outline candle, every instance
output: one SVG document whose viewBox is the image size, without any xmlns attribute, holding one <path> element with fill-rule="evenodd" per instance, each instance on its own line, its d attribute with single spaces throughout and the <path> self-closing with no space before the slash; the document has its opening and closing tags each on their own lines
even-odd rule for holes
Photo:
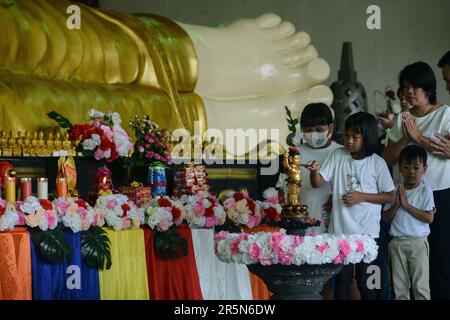
<svg viewBox="0 0 450 320">
<path fill-rule="evenodd" d="M 112 194 L 111 187 L 110 189 L 110 184 L 109 180 L 107 176 L 103 176 L 102 182 L 99 183 L 98 191 L 98 195 L 100 196 L 104 196 Z"/>
<path fill-rule="evenodd" d="M 38 199 L 48 199 L 48 179 L 46 178 L 39 178 L 38 181 L 37 185 L 38 195 Z"/>
<path fill-rule="evenodd" d="M 67 197 L 67 183 L 65 178 L 58 178 L 56 183 L 57 193 L 57 198 L 58 198 L 62 197 L 66 199 Z"/>
<path fill-rule="evenodd" d="M 27 198 L 32 195 L 32 183 L 31 178 L 21 178 L 20 183 L 21 189 L 21 199 L 22 201 L 26 201 Z"/>
<path fill-rule="evenodd" d="M 15 204 L 16 200 L 16 186 L 15 177 L 6 177 L 5 188 L 5 197 L 8 203 L 11 204 Z"/>
</svg>

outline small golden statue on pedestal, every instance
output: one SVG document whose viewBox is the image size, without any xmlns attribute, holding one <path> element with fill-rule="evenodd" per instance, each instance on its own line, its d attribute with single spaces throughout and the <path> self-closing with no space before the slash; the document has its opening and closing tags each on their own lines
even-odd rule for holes
<svg viewBox="0 0 450 320">
<path fill-rule="evenodd" d="M 308 215 L 308 206 L 299 201 L 299 196 L 301 189 L 301 171 L 300 169 L 301 159 L 299 151 L 296 147 L 289 147 L 289 151 L 283 154 L 282 168 L 283 172 L 288 176 L 285 182 L 285 186 L 287 187 L 287 199 L 284 200 L 283 215 L 287 218 L 306 218 Z M 284 199 L 286 197 L 279 197 Z"/>
<path fill-rule="evenodd" d="M 32 145 L 32 141 L 31 136 L 29 131 L 25 131 L 24 138 L 23 136 L 22 154 L 24 157 L 27 156 L 31 156 L 32 152 L 31 153 Z"/>
<path fill-rule="evenodd" d="M 39 143 L 38 134 L 36 131 L 32 133 L 34 134 L 33 135 L 31 141 L 31 145 L 30 152 L 31 156 L 39 156 Z"/>
<path fill-rule="evenodd" d="M 8 138 L 6 132 L 2 130 L 0 136 L 0 143 L 1 155 L 4 156 L 12 156 L 12 150 L 8 145 Z"/>
</svg>

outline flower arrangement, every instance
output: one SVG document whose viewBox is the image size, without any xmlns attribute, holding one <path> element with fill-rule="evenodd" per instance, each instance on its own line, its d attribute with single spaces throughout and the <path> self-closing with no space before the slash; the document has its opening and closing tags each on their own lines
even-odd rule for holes
<svg viewBox="0 0 450 320">
<path fill-rule="evenodd" d="M 25 224 L 32 228 L 38 228 L 43 231 L 52 230 L 56 228 L 58 221 L 58 219 L 55 206 L 52 202 L 46 199 L 38 199 L 34 196 L 30 196 L 24 201 L 20 201 L 16 202 L 16 209 L 19 214 L 22 218 Z"/>
<path fill-rule="evenodd" d="M 182 195 L 180 199 L 185 208 L 185 214 L 184 219 L 191 227 L 204 228 L 214 228 L 214 227 L 225 223 L 226 215 L 224 208 L 220 204 L 218 199 L 208 192 L 199 192 L 193 195 Z"/>
<path fill-rule="evenodd" d="M 19 220 L 19 216 L 17 212 L 16 211 L 14 206 L 10 204 L 8 204 L 6 200 L 0 198 L 0 231 L 12 230 L 18 222 Z"/>
<path fill-rule="evenodd" d="M 132 150 L 133 146 L 127 133 L 121 126 L 121 119 L 119 114 L 110 112 L 104 113 L 92 108 L 88 113 L 88 118 L 90 122 L 87 124 L 80 124 L 72 125 L 69 120 L 54 112 L 49 113 L 48 116 L 58 122 L 61 127 L 69 129 L 69 139 L 73 141 L 80 141 L 76 150 L 83 153 L 84 156 L 92 156 L 97 160 L 106 159 L 107 162 L 111 162 L 122 156 L 126 156 Z"/>
<path fill-rule="evenodd" d="M 58 198 L 53 201 L 58 215 L 58 220 L 63 223 L 64 226 L 70 228 L 75 233 L 88 230 L 92 226 L 103 226 L 105 222 L 104 218 L 105 216 L 105 211 L 99 207 L 95 209 L 82 199 L 68 198 L 67 200 L 63 198 Z"/>
<path fill-rule="evenodd" d="M 263 211 L 263 220 L 268 223 L 273 222 L 277 222 L 281 220 L 282 207 L 279 203 L 278 193 L 275 188 L 267 188 L 263 193 L 264 201 L 258 202 Z"/>
<path fill-rule="evenodd" d="M 159 129 L 158 125 L 150 120 L 150 117 L 146 115 L 142 118 L 136 116 L 130 120 L 130 126 L 133 130 L 136 138 L 136 142 L 134 146 L 134 150 L 132 157 L 138 166 L 147 164 L 163 166 L 172 163 L 172 157 L 170 153 L 169 138 L 165 130 Z"/>
<path fill-rule="evenodd" d="M 301 155 L 300 154 L 300 150 L 295 146 L 289 146 L 288 153 L 289 151 L 289 156 L 293 157 Z"/>
<path fill-rule="evenodd" d="M 154 229 L 160 232 L 164 232 L 168 230 L 173 225 L 179 225 L 183 222 L 183 218 L 185 215 L 185 210 L 183 204 L 178 200 L 167 197 L 162 197 L 158 199 L 153 199 L 144 206 L 145 216 L 145 223 L 152 229 Z"/>
<path fill-rule="evenodd" d="M 154 230 L 153 237 L 153 244 L 155 252 L 166 259 L 176 259 L 182 256 L 186 256 L 188 252 L 187 240 L 180 236 L 176 227 L 182 223 L 185 215 L 185 210 L 181 201 L 176 199 L 171 199 L 167 197 L 160 197 L 162 198 L 152 200 L 145 205 L 144 205 L 146 216 L 145 220 L 147 225 Z"/>
<path fill-rule="evenodd" d="M 99 196 L 93 209 L 99 212 L 104 212 L 104 215 L 107 225 L 113 227 L 115 231 L 133 228 L 138 228 L 143 222 L 143 217 L 142 210 L 136 206 L 133 202 L 129 200 L 127 196 L 120 194 L 109 194 L 111 195 Z"/>
<path fill-rule="evenodd" d="M 250 228 L 252 228 L 260 224 L 262 219 L 263 213 L 259 204 L 249 197 L 249 195 L 245 192 L 235 192 L 224 195 L 226 199 L 223 202 L 223 206 L 227 214 L 228 219 L 229 219 L 237 225 L 244 225 Z"/>
<path fill-rule="evenodd" d="M 319 235 L 302 237 L 293 235 L 287 235 L 283 230 L 279 232 L 272 233 L 268 232 L 261 232 L 250 234 L 233 234 L 223 231 L 215 235 L 215 249 L 217 257 L 222 261 L 228 263 L 241 263 L 248 264 L 260 263 L 264 265 L 280 264 L 285 265 L 317 265 L 330 263 L 337 264 L 341 264 L 358 263 L 362 261 L 369 263 L 377 258 L 378 248 L 375 241 L 368 235 L 339 235 L 323 234 Z"/>
</svg>

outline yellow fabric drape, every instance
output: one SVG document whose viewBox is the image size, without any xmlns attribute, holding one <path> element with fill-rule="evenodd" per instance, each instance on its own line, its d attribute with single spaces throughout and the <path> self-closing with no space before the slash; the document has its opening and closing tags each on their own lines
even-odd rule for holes
<svg viewBox="0 0 450 320">
<path fill-rule="evenodd" d="M 99 278 L 100 296 L 101 300 L 149 300 L 148 280 L 147 275 L 145 245 L 143 229 L 133 229 L 122 231 L 115 231 L 111 228 L 104 228 L 111 242 L 112 266 L 110 270 L 99 271 Z"/>
</svg>

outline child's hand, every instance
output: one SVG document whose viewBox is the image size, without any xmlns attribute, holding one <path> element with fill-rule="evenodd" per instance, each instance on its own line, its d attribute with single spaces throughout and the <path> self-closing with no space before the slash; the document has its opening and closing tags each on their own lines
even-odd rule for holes
<svg viewBox="0 0 450 320">
<path fill-rule="evenodd" d="M 407 196 L 406 191 L 403 184 L 401 184 L 400 186 L 399 184 L 399 189 L 398 189 L 400 205 L 404 208 L 406 209 L 409 205 L 408 199 Z"/>
<path fill-rule="evenodd" d="M 319 171 L 320 169 L 320 163 L 315 160 L 313 160 L 306 163 L 305 168 L 306 168 L 312 172 L 315 173 Z"/>
<path fill-rule="evenodd" d="M 357 191 L 351 190 L 352 191 L 348 191 L 342 198 L 345 204 L 349 206 L 353 206 L 360 203 L 365 201 L 363 193 Z"/>
</svg>

